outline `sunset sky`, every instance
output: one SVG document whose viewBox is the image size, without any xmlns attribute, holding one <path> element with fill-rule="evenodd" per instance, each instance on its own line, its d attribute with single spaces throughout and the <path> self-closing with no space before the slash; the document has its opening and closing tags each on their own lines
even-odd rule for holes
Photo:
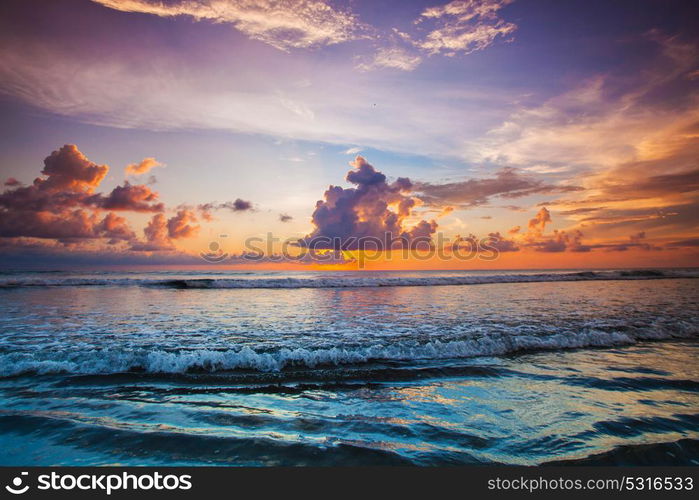
<svg viewBox="0 0 699 500">
<path fill-rule="evenodd" d="M 494 0 L 419 1 L 309 0 L 4 0 L 0 5 L 0 182 L 0 262 L 3 266 L 120 265 L 210 265 L 199 256 L 215 241 L 228 257 L 221 265 L 237 267 L 318 268 L 314 263 L 251 263 L 242 257 L 246 238 L 273 236 L 303 242 L 312 237 L 374 236 L 388 229 L 406 235 L 448 238 L 449 244 L 486 239 L 501 252 L 498 260 L 377 260 L 369 268 L 561 268 L 699 265 L 699 7 L 698 2 Z M 331 267 L 356 269 L 349 253 Z"/>
</svg>

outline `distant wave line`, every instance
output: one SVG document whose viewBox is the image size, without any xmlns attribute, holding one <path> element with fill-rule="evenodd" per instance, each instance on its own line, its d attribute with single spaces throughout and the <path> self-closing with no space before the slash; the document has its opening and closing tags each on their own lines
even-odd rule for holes
<svg viewBox="0 0 699 500">
<path fill-rule="evenodd" d="M 182 289 L 286 289 L 309 288 L 356 288 L 416 286 L 457 286 L 487 284 L 548 282 L 671 279 L 682 279 L 699 278 L 699 270 L 621 270 L 619 271 L 586 271 L 565 273 L 513 274 L 499 274 L 476 276 L 385 277 L 371 277 L 363 276 L 353 277 L 271 278 L 172 278 L 168 279 L 158 278 L 43 278 L 21 277 L 0 279 L 0 288 L 47 287 L 117 286 L 137 286 Z"/>
</svg>

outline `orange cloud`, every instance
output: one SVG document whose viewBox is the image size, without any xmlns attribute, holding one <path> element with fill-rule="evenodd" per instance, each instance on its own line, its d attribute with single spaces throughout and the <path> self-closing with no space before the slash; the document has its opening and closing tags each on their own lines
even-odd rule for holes
<svg viewBox="0 0 699 500">
<path fill-rule="evenodd" d="M 125 169 L 126 175 L 140 175 L 144 174 L 148 172 L 152 169 L 158 167 L 162 167 L 166 166 L 163 163 L 159 162 L 153 157 L 146 157 L 141 162 L 129 164 Z"/>
<path fill-rule="evenodd" d="M 45 175 L 45 179 L 39 178 L 35 179 L 34 184 L 39 189 L 51 192 L 65 191 L 87 193 L 92 193 L 105 177 L 109 169 L 108 165 L 98 165 L 90 161 L 78 149 L 76 145 L 68 144 L 50 154 L 44 161 L 44 167 L 41 173 Z"/>
<path fill-rule="evenodd" d="M 536 215 L 535 217 L 529 220 L 528 227 L 530 231 L 539 234 L 541 234 L 545 229 L 546 224 L 551 222 L 550 214 L 546 207 L 542 207 Z"/>
<path fill-rule="evenodd" d="M 191 210 L 183 209 L 177 212 L 176 216 L 169 219 L 167 224 L 168 230 L 168 236 L 172 239 L 189 238 L 194 236 L 198 233 L 200 226 L 196 224 L 197 219 L 195 215 Z"/>
</svg>

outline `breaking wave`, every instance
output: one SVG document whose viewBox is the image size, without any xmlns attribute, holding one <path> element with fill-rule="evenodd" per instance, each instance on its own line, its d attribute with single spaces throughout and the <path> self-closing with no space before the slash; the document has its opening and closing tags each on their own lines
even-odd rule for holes
<svg viewBox="0 0 699 500">
<path fill-rule="evenodd" d="M 202 349 L 169 351 L 165 350 L 122 350 L 109 348 L 64 352 L 42 353 L 18 352 L 0 355 L 0 377 L 9 377 L 32 373 L 41 375 L 59 373 L 82 375 L 129 373 L 175 374 L 224 372 L 238 370 L 250 370 L 263 373 L 280 372 L 286 369 L 303 368 L 309 369 L 382 362 L 412 362 L 424 360 L 441 360 L 508 355 L 532 351 L 549 351 L 595 347 L 609 347 L 630 345 L 649 340 L 688 339 L 699 337 L 699 329 L 693 324 L 680 323 L 672 329 L 655 327 L 630 329 L 626 331 L 606 331 L 591 329 L 574 334 L 530 335 L 493 335 L 464 340 L 446 341 L 436 340 L 421 344 L 409 342 L 364 347 L 288 348 L 267 351 L 255 350 L 248 346 L 223 350 Z"/>
</svg>

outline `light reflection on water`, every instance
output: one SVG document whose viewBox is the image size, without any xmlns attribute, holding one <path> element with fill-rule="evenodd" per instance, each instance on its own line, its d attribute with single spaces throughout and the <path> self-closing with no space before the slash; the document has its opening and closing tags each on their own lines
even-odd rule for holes
<svg viewBox="0 0 699 500">
<path fill-rule="evenodd" d="M 1 464 L 337 464 L 407 463 L 430 464 L 490 462 L 530 464 L 602 453 L 619 446 L 699 439 L 699 380 L 697 330 L 697 280 L 660 280 L 656 281 L 534 283 L 463 286 L 269 290 L 186 290 L 126 287 L 0 290 L 0 371 L 0 424 Z M 675 453 L 685 464 L 697 459 L 695 446 Z M 572 337 L 585 349 L 562 349 Z M 263 354 L 287 361 L 276 365 L 264 362 Z M 663 450 L 650 461 L 673 461 Z M 546 350 L 528 351 L 539 344 Z"/>
</svg>

